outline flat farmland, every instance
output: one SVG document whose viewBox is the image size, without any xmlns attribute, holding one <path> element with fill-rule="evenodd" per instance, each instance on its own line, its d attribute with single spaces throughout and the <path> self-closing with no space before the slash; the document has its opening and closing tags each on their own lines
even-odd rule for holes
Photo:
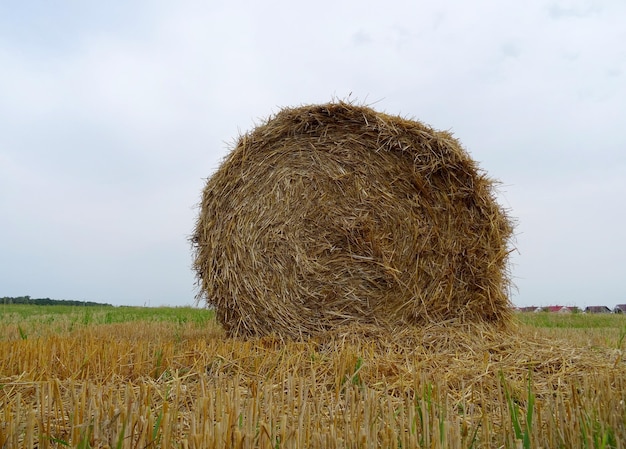
<svg viewBox="0 0 626 449">
<path fill-rule="evenodd" d="M 333 331 L 324 339 L 291 342 L 271 337 L 243 340 L 226 338 L 210 310 L 190 308 L 84 307 L 17 305 L 0 305 L 0 448 L 499 448 L 624 448 L 626 439 L 626 316 L 618 315 L 517 314 L 510 330 L 446 323 L 419 329 L 398 329 L 385 336 L 371 329 L 357 328 Z"/>
</svg>

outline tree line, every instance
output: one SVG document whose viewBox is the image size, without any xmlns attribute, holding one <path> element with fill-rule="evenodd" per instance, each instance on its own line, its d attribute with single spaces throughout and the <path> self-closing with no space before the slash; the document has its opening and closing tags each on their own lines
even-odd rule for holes
<svg viewBox="0 0 626 449">
<path fill-rule="evenodd" d="M 87 301 L 71 300 L 60 300 L 48 298 L 32 298 L 29 296 L 20 296 L 16 297 L 4 297 L 0 298 L 0 304 L 20 304 L 43 305 L 56 305 L 79 306 L 113 306 L 110 304 Z"/>
</svg>

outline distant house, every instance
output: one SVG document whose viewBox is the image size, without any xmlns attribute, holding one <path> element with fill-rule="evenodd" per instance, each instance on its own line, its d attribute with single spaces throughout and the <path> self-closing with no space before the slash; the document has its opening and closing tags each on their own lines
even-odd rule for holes
<svg viewBox="0 0 626 449">
<path fill-rule="evenodd" d="M 581 312 L 579 308 L 575 306 L 566 306 L 556 305 L 554 306 L 539 307 L 529 311 L 540 312 L 560 313 L 564 314 L 575 313 Z"/>
<path fill-rule="evenodd" d="M 545 311 L 553 313 L 571 313 L 571 309 L 570 311 L 569 308 L 564 306 L 557 305 L 555 306 L 549 306 L 544 308 L 544 312 Z"/>
<path fill-rule="evenodd" d="M 611 311 L 608 307 L 604 306 L 589 306 L 584 309 L 584 313 L 611 313 Z"/>
<path fill-rule="evenodd" d="M 559 312 L 560 313 L 579 313 L 580 311 L 580 309 L 578 307 L 574 306 L 563 306 Z"/>
<path fill-rule="evenodd" d="M 529 307 L 528 310 L 530 312 L 538 313 L 543 312 L 547 312 L 549 308 L 540 306 L 538 307 L 536 307 L 532 306 L 534 307 Z"/>
<path fill-rule="evenodd" d="M 553 313 L 557 312 L 561 310 L 563 306 L 555 305 L 557 306 L 548 306 L 544 308 L 545 311 Z"/>
<path fill-rule="evenodd" d="M 619 304 L 618 305 L 617 304 L 613 310 L 613 313 L 626 313 L 626 304 Z"/>
<path fill-rule="evenodd" d="M 535 312 L 537 308 L 538 307 L 532 306 L 528 307 L 519 307 L 518 306 L 517 311 L 526 313 L 529 312 Z"/>
</svg>

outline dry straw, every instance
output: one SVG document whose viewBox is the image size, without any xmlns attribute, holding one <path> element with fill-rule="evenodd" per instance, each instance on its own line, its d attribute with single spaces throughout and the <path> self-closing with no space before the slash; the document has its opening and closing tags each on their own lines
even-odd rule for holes
<svg viewBox="0 0 626 449">
<path fill-rule="evenodd" d="M 234 148 L 207 183 L 202 196 L 199 217 L 192 238 L 200 296 L 215 308 L 218 319 L 230 336 L 277 335 L 293 338 L 323 334 L 345 324 L 391 329 L 452 320 L 462 323 L 493 323 L 506 327 L 510 319 L 508 257 L 513 226 L 494 198 L 494 183 L 449 133 L 435 130 L 417 121 L 379 113 L 367 107 L 341 102 L 285 109 L 240 138 Z"/>
</svg>

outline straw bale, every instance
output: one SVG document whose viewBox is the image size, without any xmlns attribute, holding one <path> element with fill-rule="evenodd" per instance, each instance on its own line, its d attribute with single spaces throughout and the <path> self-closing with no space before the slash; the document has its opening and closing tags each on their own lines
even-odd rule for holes
<svg viewBox="0 0 626 449">
<path fill-rule="evenodd" d="M 507 215 L 494 198 L 494 184 L 450 133 L 433 129 L 417 121 L 380 113 L 367 107 L 341 102 L 284 109 L 242 137 L 206 184 L 192 241 L 200 297 L 215 308 L 218 320 L 231 336 L 260 336 L 272 334 L 293 338 L 319 335 L 344 324 L 371 326 L 389 330 L 450 320 L 506 326 L 510 319 L 508 257 L 513 227 Z"/>
</svg>

